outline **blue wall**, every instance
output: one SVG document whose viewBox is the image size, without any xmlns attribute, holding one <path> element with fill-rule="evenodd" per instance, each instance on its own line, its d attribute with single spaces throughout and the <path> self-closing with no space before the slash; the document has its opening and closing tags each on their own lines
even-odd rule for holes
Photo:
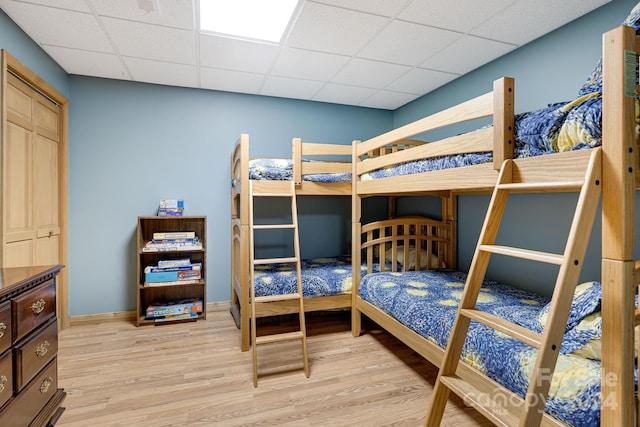
<svg viewBox="0 0 640 427">
<path fill-rule="evenodd" d="M 515 77 L 515 102 L 516 112 L 530 111 L 545 106 L 549 103 L 574 99 L 580 87 L 595 66 L 602 53 L 602 34 L 619 25 L 636 4 L 636 0 L 615 0 L 581 18 L 506 55 L 395 111 L 394 128 L 428 114 L 490 91 L 492 82 L 503 76 Z M 549 194 L 545 195 L 515 195 L 510 198 L 498 239 L 499 243 L 558 253 L 562 253 L 577 198 L 574 194 Z M 550 294 L 557 274 L 557 268 L 536 263 L 494 256 L 489 267 L 488 276 L 496 280 L 508 281 L 519 286 Z M 489 200 L 489 196 L 477 195 L 467 195 L 458 197 L 458 259 L 460 269 L 467 270 L 470 264 Z M 601 216 L 596 218 L 580 280 L 600 280 L 601 237 Z M 433 138 L 445 135 L 436 131 L 427 135 Z"/>
<path fill-rule="evenodd" d="M 209 301 L 228 301 L 230 297 L 230 156 L 235 142 L 242 132 L 251 135 L 251 151 L 254 156 L 290 157 L 292 136 L 298 136 L 308 141 L 349 144 L 353 139 L 370 137 L 390 129 L 392 122 L 392 112 L 302 101 L 71 76 L 70 177 L 70 314 L 75 315 L 123 311 L 135 308 L 135 228 L 137 215 L 155 215 L 160 198 L 184 198 L 186 214 L 208 216 L 208 278 L 207 295 Z M 300 202 L 301 244 L 307 257 L 349 252 L 344 246 L 344 237 L 350 237 L 349 199 L 319 203 L 317 198 Z"/>
<path fill-rule="evenodd" d="M 601 33 L 619 24 L 636 2 L 616 0 L 573 23 L 457 80 L 442 88 L 394 112 L 301 101 L 136 83 L 68 75 L 0 11 L 0 48 L 6 49 L 70 99 L 70 240 L 69 291 L 71 316 L 132 310 L 135 306 L 135 228 L 137 215 L 155 215 L 159 198 L 185 198 L 187 214 L 208 215 L 209 271 L 207 294 L 210 301 L 228 301 L 230 296 L 229 162 L 232 146 L 240 133 L 250 133 L 253 156 L 288 156 L 293 135 L 316 142 L 349 143 L 354 139 L 365 139 L 491 89 L 489 82 L 505 74 L 516 78 L 516 110 L 523 111 L 537 108 L 549 102 L 572 98 L 600 55 Z M 347 234 L 349 227 L 349 203 L 343 200 L 332 203 L 311 199 L 300 206 L 303 247 L 309 257 L 347 249 L 320 227 L 315 226 L 320 222 L 339 235 Z M 545 224 L 544 232 L 523 236 L 545 250 L 553 250 L 563 243 L 558 237 L 566 227 L 567 219 L 557 219 L 572 208 L 572 196 L 542 196 L 514 197 L 513 218 L 521 212 L 528 213 L 527 220 Z M 459 257 L 463 267 L 469 263 L 488 201 L 487 196 L 460 196 Z M 599 278 L 599 227 L 597 223 L 585 276 Z M 525 266 L 492 266 L 490 272 L 498 279 L 522 276 Z M 523 286 L 549 288 L 548 275 L 533 265 L 535 273 L 525 276 L 542 278 L 534 283 L 520 279 Z M 516 239 L 518 219 L 508 218 L 505 232 L 499 238 Z M 403 206 L 412 213 L 415 208 Z"/>
</svg>

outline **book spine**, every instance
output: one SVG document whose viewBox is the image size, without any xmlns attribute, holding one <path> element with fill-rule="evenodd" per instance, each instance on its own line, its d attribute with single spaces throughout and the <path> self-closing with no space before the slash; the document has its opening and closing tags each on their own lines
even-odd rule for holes
<svg viewBox="0 0 640 427">
<path fill-rule="evenodd" d="M 148 244 L 154 245 L 157 244 L 198 244 L 199 242 L 198 238 L 197 237 L 195 238 L 173 239 L 152 239 Z"/>
<path fill-rule="evenodd" d="M 175 251 L 179 251 L 202 250 L 202 244 L 192 245 L 177 245 L 179 246 L 174 245 L 146 246 L 142 248 L 142 252 L 156 252 Z"/>
<path fill-rule="evenodd" d="M 157 265 L 159 266 L 157 267 L 173 267 L 186 266 L 190 266 L 192 261 L 188 258 L 182 258 L 184 259 L 166 260 L 159 260 Z"/>
<path fill-rule="evenodd" d="M 183 279 L 185 280 L 180 280 L 164 282 L 144 282 L 144 287 L 152 287 L 164 286 L 187 285 L 196 284 L 200 283 L 200 279 Z"/>
<path fill-rule="evenodd" d="M 195 238 L 196 236 L 194 231 L 186 231 L 182 232 L 154 232 L 152 238 L 155 239 L 182 239 Z"/>
<path fill-rule="evenodd" d="M 191 265 L 171 267 L 150 266 L 146 266 L 144 270 L 145 273 L 169 272 L 179 271 L 201 270 L 201 263 L 195 263 Z"/>
<path fill-rule="evenodd" d="M 201 273 L 200 269 L 189 269 L 191 270 L 162 271 L 145 273 L 145 282 L 150 283 L 169 282 L 192 279 L 201 279 Z"/>
<path fill-rule="evenodd" d="M 165 317 L 193 313 L 195 314 L 202 313 L 203 309 L 202 301 L 194 301 L 185 303 L 161 305 L 152 305 L 146 308 L 146 318 Z"/>
</svg>

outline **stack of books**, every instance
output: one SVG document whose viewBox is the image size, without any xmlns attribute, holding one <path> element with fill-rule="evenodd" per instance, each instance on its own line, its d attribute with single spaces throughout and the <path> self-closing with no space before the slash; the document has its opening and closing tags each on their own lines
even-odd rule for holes
<svg viewBox="0 0 640 427">
<path fill-rule="evenodd" d="M 147 307 L 145 315 L 147 319 L 154 319 L 156 323 L 182 320 L 197 319 L 198 315 L 203 312 L 203 304 L 201 300 L 195 299 L 189 299 L 180 301 L 160 303 L 153 303 Z"/>
<path fill-rule="evenodd" d="M 146 243 L 142 250 L 144 252 L 178 251 L 202 250 L 202 244 L 193 231 L 181 231 L 179 232 L 157 232 L 153 233 L 152 240 Z"/>
<path fill-rule="evenodd" d="M 157 265 L 146 266 L 144 270 L 145 279 L 144 284 L 145 287 L 176 285 L 182 285 L 199 283 L 202 276 L 202 267 L 201 263 L 191 263 L 190 259 L 181 259 L 177 260 L 160 260 Z"/>
<path fill-rule="evenodd" d="M 158 212 L 158 216 L 182 216 L 184 209 L 184 201 L 180 199 L 161 199 Z"/>
</svg>

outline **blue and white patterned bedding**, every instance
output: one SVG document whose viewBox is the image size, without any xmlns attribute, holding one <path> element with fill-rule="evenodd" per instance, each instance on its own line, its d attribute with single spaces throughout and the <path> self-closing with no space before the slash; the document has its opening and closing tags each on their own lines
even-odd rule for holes
<svg viewBox="0 0 640 427">
<path fill-rule="evenodd" d="M 352 277 L 351 260 L 350 256 L 338 256 L 334 257 L 309 259 L 301 261 L 303 296 L 308 297 L 328 296 L 342 294 L 351 292 Z M 284 264 L 258 265 L 255 269 L 255 288 L 256 296 L 293 293 L 297 290 L 295 263 L 282 263 Z M 364 277 L 366 273 L 366 268 L 362 266 L 361 273 Z"/>
<path fill-rule="evenodd" d="M 446 347 L 466 278 L 466 273 L 446 270 L 426 271 L 396 273 L 388 272 L 370 274 L 362 278 L 359 292 L 361 297 L 442 348 Z M 602 286 L 597 282 L 587 282 L 577 287 L 567 327 L 547 403 L 547 412 L 563 421 L 578 426 L 588 426 L 599 425 L 600 413 L 600 361 L 576 356 L 572 352 L 591 340 L 599 338 L 601 333 L 599 323 L 592 318 L 599 310 Z M 464 346 L 462 358 L 468 363 L 521 396 L 525 395 L 528 385 L 528 378 L 534 367 L 536 350 L 529 346 L 476 322 L 471 322 L 470 331 Z M 549 298 L 494 282 L 485 280 L 477 304 L 478 308 L 538 332 L 542 331 L 549 306 Z"/>
<path fill-rule="evenodd" d="M 293 161 L 290 159 L 278 159 L 265 158 L 261 159 L 253 159 L 249 161 L 249 178 L 253 180 L 292 180 L 293 174 Z M 307 174 L 302 177 L 303 181 L 327 183 L 351 182 L 351 173 L 328 173 L 326 174 Z"/>
</svg>

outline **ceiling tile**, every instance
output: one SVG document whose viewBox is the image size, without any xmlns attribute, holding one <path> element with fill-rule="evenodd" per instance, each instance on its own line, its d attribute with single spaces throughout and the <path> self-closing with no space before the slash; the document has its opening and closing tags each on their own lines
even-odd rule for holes
<svg viewBox="0 0 640 427">
<path fill-rule="evenodd" d="M 409 94 L 420 95 L 427 93 L 459 77 L 458 74 L 447 73 L 443 72 L 418 68 L 414 68 L 384 88 L 396 92 L 401 92 Z"/>
<path fill-rule="evenodd" d="M 263 87 L 259 93 L 263 95 L 283 97 L 299 99 L 309 99 L 313 97 L 324 84 L 321 82 L 281 77 L 272 76 L 267 78 Z"/>
<path fill-rule="evenodd" d="M 417 24 L 399 21 L 394 21 L 389 25 L 359 53 L 358 57 L 413 66 L 417 65 L 438 51 L 462 36 L 462 34 Z"/>
<path fill-rule="evenodd" d="M 111 18 L 102 18 L 104 25 L 120 54 L 129 57 L 133 57 L 192 65 L 196 64 L 195 42 L 196 32 L 135 22 Z"/>
<path fill-rule="evenodd" d="M 564 0 L 560 2 L 555 0 L 540 0 L 532 1 L 520 0 L 515 3 L 474 29 L 470 34 L 518 45 L 525 44 L 608 2 L 610 0 Z"/>
<path fill-rule="evenodd" d="M 207 68 L 203 67 L 200 71 L 200 86 L 201 88 L 243 93 L 258 94 L 264 80 L 264 76 L 260 74 L 242 72 Z"/>
<path fill-rule="evenodd" d="M 410 102 L 418 97 L 417 95 L 387 91 L 379 91 L 358 105 L 365 107 L 380 109 L 394 110 Z"/>
<path fill-rule="evenodd" d="M 75 49 L 71 49 L 53 46 L 44 46 L 45 51 L 57 62 L 64 65 L 64 70 L 71 74 L 95 76 L 97 77 L 130 80 L 131 76 L 117 55 Z"/>
<path fill-rule="evenodd" d="M 288 48 L 284 47 L 282 50 L 271 72 L 273 75 L 320 81 L 330 80 L 350 59 L 349 57 L 331 54 Z"/>
<path fill-rule="evenodd" d="M 505 54 L 517 48 L 517 46 L 472 36 L 465 36 L 455 42 L 447 48 L 439 52 L 421 64 L 419 67 L 459 74 L 464 74 Z"/>
<path fill-rule="evenodd" d="M 272 68 L 281 48 L 273 44 L 257 43 L 207 34 L 200 35 L 200 62 L 201 66 L 258 73 L 267 73 Z"/>
<path fill-rule="evenodd" d="M 402 11 L 411 0 L 396 0 L 392 1 L 386 0 L 314 0 L 314 2 L 358 11 L 390 17 L 394 17 L 401 11 Z"/>
<path fill-rule="evenodd" d="M 293 28 L 286 41 L 286 46 L 346 55 L 354 55 L 388 23 L 388 19 L 377 16 L 324 5 L 316 3 L 306 2 Z"/>
<path fill-rule="evenodd" d="M 135 21 L 158 25 L 190 30 L 195 30 L 193 0 L 89 0 L 94 7 L 97 13 L 103 16 Z"/>
<path fill-rule="evenodd" d="M 457 0 L 453 1 L 449 0 L 415 0 L 397 16 L 399 18 L 408 21 L 445 29 L 466 33 L 491 17 L 511 4 L 515 3 L 516 0 Z"/>
<path fill-rule="evenodd" d="M 124 58 L 126 65 L 131 72 L 134 81 L 186 87 L 198 87 L 197 68 L 193 66 L 182 64 L 171 63 L 135 58 Z"/>
<path fill-rule="evenodd" d="M 37 5 L 53 7 L 57 8 L 70 10 L 82 12 L 91 13 L 91 9 L 87 5 L 86 1 L 70 0 L 22 0 L 23 3 L 29 3 Z M 6 4 L 12 3 L 12 1 L 6 0 L 0 1 L 0 5 L 3 9 Z"/>
<path fill-rule="evenodd" d="M 360 59 L 352 59 L 331 81 L 336 83 L 363 87 L 374 88 L 384 87 L 398 78 L 412 68 L 406 66 L 375 61 Z"/>
<path fill-rule="evenodd" d="M 90 14 L 11 1 L 3 1 L 0 5 L 5 12 L 33 39 L 42 44 L 110 53 L 114 53 L 110 44 L 94 15 Z"/>
<path fill-rule="evenodd" d="M 328 83 L 320 89 L 316 95 L 312 99 L 316 101 L 350 105 L 358 105 L 377 91 L 375 89 L 351 86 L 338 84 Z"/>
</svg>

